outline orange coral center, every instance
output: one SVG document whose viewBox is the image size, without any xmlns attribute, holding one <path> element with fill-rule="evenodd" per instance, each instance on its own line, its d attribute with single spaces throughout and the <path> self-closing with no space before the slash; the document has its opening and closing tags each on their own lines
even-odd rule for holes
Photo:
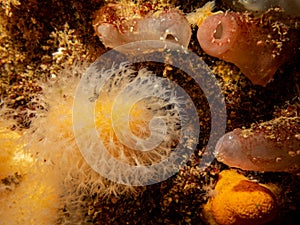
<svg viewBox="0 0 300 225">
<path fill-rule="evenodd" d="M 143 101 L 138 102 L 133 107 L 125 103 L 114 108 L 113 102 L 110 98 L 105 96 L 101 96 L 96 102 L 95 113 L 95 120 L 96 128 L 99 133 L 99 137 L 107 150 L 112 156 L 122 160 L 128 161 L 128 160 L 132 162 L 133 158 L 140 157 L 146 154 L 137 150 L 132 149 L 120 141 L 116 134 L 115 129 L 122 129 L 129 126 L 130 136 L 137 136 L 138 138 L 147 139 L 150 135 L 149 123 L 153 116 L 150 110 L 149 111 Z M 128 120 L 126 120 L 121 116 L 124 111 L 129 111 Z M 115 116 L 112 115 L 112 110 L 115 110 Z"/>
</svg>

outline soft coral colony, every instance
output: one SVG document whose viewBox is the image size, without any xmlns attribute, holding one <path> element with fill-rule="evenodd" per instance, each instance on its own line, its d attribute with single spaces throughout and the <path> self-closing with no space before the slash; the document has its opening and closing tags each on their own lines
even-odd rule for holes
<svg viewBox="0 0 300 225">
<path fill-rule="evenodd" d="M 113 203 L 117 197 L 126 195 L 138 197 L 144 193 L 146 187 L 135 187 L 118 184 L 103 177 L 93 170 L 83 158 L 76 144 L 72 124 L 72 106 L 77 85 L 80 79 L 79 75 L 88 65 L 79 65 L 80 70 L 70 74 L 67 67 L 54 81 L 41 82 L 43 93 L 36 98 L 45 102 L 45 109 L 37 110 L 36 117 L 32 119 L 31 127 L 25 132 L 19 133 L 6 128 L 0 129 L 1 156 L 0 163 L 2 183 L 0 187 L 1 208 L 0 219 L 2 224 L 91 224 L 87 202 L 92 201 L 90 208 L 98 205 L 92 200 L 104 198 Z M 275 28 L 272 20 L 268 25 L 268 17 L 253 18 L 242 13 L 228 12 L 212 13 L 214 3 L 210 3 L 186 18 L 182 11 L 167 4 L 152 3 L 134 4 L 126 2 L 106 4 L 95 12 L 93 25 L 97 34 L 104 45 L 111 48 L 130 42 L 148 39 L 157 40 L 172 41 L 188 48 L 192 33 L 189 22 L 194 22 L 199 26 L 197 37 L 202 48 L 206 53 L 237 65 L 240 69 L 254 84 L 265 85 L 271 80 L 280 66 L 290 59 L 289 54 L 294 51 L 299 35 L 293 28 L 279 22 Z M 299 170 L 299 117 L 282 116 L 267 122 L 255 125 L 248 129 L 236 130 L 228 133 L 220 140 L 215 152 L 217 159 L 231 167 L 254 171 L 285 171 L 294 173 Z M 96 106 L 97 110 L 96 128 L 102 131 L 104 135 L 100 137 L 111 154 L 121 161 L 134 165 L 149 165 L 167 157 L 176 143 L 180 132 L 178 124 L 179 116 L 174 109 L 175 105 L 166 105 L 164 101 L 154 98 L 139 102 L 131 111 L 131 128 L 133 133 L 140 138 L 146 138 L 151 134 L 147 125 L 153 116 L 158 115 L 169 123 L 172 128 L 168 130 L 166 140 L 160 148 L 151 153 L 140 154 L 120 142 L 113 129 L 109 115 L 112 109 L 113 99 L 122 88 L 135 79 L 149 73 L 147 70 L 134 71 L 124 63 L 101 73 L 115 71 L 114 79 L 104 87 L 105 91 L 99 94 Z M 211 196 L 203 211 L 203 219 L 210 224 L 263 224 L 274 219 L 280 206 L 281 193 L 275 185 L 262 185 L 249 180 L 245 177 L 232 171 L 224 171 L 219 174 L 219 179 L 215 187 L 215 196 Z M 2 121 L 0 127 L 9 127 L 9 122 Z M 126 106 L 120 106 L 119 111 L 127 110 Z M 88 145 L 93 146 L 91 140 L 87 139 Z"/>
<path fill-rule="evenodd" d="M 22 140 L 23 133 L 17 131 L 13 131 L 8 127 L 14 123 L 6 121 L 0 121 L 1 128 L 0 133 L 1 152 L 0 155 L 0 166 L 1 170 L 0 175 L 1 182 L 0 187 L 0 212 L 1 224 L 55 224 L 57 217 L 57 210 L 60 206 L 60 198 L 58 190 L 59 186 L 55 174 L 50 172 L 52 168 L 45 165 L 33 165 L 34 158 L 25 152 L 25 145 L 24 140 Z"/>
</svg>

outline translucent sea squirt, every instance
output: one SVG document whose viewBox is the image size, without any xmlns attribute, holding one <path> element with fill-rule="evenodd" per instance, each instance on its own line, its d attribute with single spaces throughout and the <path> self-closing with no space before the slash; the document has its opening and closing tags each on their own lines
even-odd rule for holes
<svg viewBox="0 0 300 225">
<path fill-rule="evenodd" d="M 277 41 L 276 37 L 278 33 L 272 30 L 271 26 L 263 26 L 258 19 L 254 19 L 242 14 L 233 12 L 227 12 L 208 17 L 200 26 L 197 33 L 197 37 L 201 47 L 207 54 L 235 64 L 250 80 L 254 84 L 265 86 L 273 77 L 278 68 L 287 60 L 287 56 L 292 52 L 288 52 L 293 44 L 293 42 L 287 37 L 282 41 Z M 283 25 L 279 28 L 281 33 L 288 36 L 289 35 L 288 28 Z"/>
<path fill-rule="evenodd" d="M 105 46 L 112 48 L 131 42 L 145 40 L 166 40 L 175 42 L 185 47 L 187 47 L 190 41 L 191 35 L 191 29 L 189 23 L 180 10 L 176 9 L 167 9 L 161 8 L 157 11 L 152 5 L 137 6 L 110 4 L 103 7 L 95 13 L 95 17 L 93 24 L 96 33 Z"/>
<path fill-rule="evenodd" d="M 218 141 L 215 154 L 218 160 L 226 164 L 231 167 L 236 167 L 245 170 L 260 171 L 283 172 L 298 172 L 300 168 L 300 119 L 297 117 L 280 117 L 273 120 L 259 124 L 256 124 L 249 129 L 236 129 L 226 134 Z"/>
</svg>

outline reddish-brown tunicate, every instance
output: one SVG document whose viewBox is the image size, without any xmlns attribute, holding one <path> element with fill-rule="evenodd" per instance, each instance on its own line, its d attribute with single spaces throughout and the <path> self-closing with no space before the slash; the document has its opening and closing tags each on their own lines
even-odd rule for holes
<svg viewBox="0 0 300 225">
<path fill-rule="evenodd" d="M 287 60 L 287 52 L 285 48 L 289 47 L 290 49 L 291 42 L 287 36 L 289 35 L 287 27 L 282 24 L 276 28 L 272 27 L 272 25 L 262 25 L 258 19 L 254 19 L 242 14 L 233 12 L 227 12 L 208 17 L 200 26 L 198 30 L 197 37 L 201 47 L 206 53 L 210 55 L 232 63 L 239 67 L 242 73 L 249 78 L 253 84 L 262 85 L 266 85 L 273 77 L 278 68 Z"/>
<path fill-rule="evenodd" d="M 300 117 L 280 117 L 273 120 L 259 124 L 254 125 L 248 129 L 236 129 L 226 134 L 217 142 L 215 154 L 218 160 L 231 167 L 239 168 L 244 170 L 259 171 L 286 172 L 298 172 L 300 169 Z"/>
</svg>

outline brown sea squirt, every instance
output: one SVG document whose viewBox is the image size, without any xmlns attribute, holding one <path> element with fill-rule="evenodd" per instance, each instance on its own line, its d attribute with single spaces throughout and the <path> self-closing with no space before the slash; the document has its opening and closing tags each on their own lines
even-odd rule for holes
<svg viewBox="0 0 300 225">
<path fill-rule="evenodd" d="M 262 25 L 259 19 L 255 19 L 243 14 L 232 12 L 227 12 L 208 17 L 199 27 L 197 34 L 197 37 L 201 47 L 207 54 L 235 64 L 241 71 L 254 84 L 265 86 L 273 77 L 278 68 L 287 60 L 287 56 L 291 54 L 288 51 L 292 49 L 294 45 L 292 41 L 285 36 L 289 34 L 288 27 L 283 24 L 275 29 L 274 25 Z"/>
<path fill-rule="evenodd" d="M 254 124 L 250 129 L 236 129 L 225 134 L 217 143 L 215 153 L 217 160 L 227 165 L 245 170 L 258 171 L 281 172 L 300 172 L 300 117 L 280 117 L 260 124 Z"/>
</svg>

